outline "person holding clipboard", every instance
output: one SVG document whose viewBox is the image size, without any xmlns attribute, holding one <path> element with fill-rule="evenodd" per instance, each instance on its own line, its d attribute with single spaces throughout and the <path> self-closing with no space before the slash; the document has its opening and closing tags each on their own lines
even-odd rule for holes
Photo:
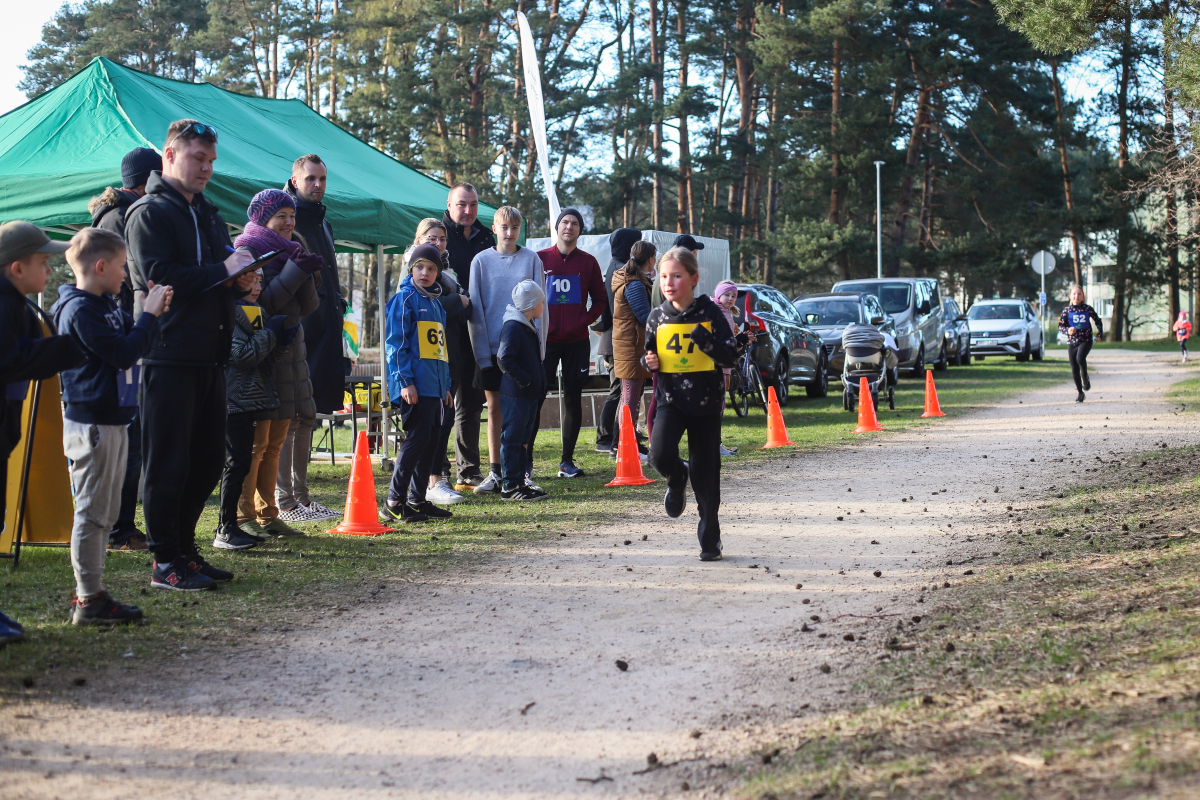
<svg viewBox="0 0 1200 800">
<path fill-rule="evenodd" d="M 668 480 L 663 504 L 669 517 L 678 517 L 685 511 L 687 482 L 692 484 L 699 513 L 698 535 L 702 562 L 722 559 L 722 544 L 718 514 L 720 502 L 720 437 L 724 382 L 722 368 L 735 364 L 736 342 L 722 311 L 707 295 L 694 295 L 699 278 L 697 258 L 684 247 L 674 247 L 663 256 L 658 267 L 660 289 L 665 299 L 647 318 L 645 366 L 658 375 L 655 391 L 657 405 L 649 453 L 653 467 Z M 690 459 L 683 461 L 679 455 L 679 444 L 686 432 Z"/>
</svg>

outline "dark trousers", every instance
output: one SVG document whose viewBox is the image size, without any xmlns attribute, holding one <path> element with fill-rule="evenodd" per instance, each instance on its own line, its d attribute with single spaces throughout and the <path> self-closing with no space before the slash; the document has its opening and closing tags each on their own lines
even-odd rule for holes
<svg viewBox="0 0 1200 800">
<path fill-rule="evenodd" d="M 1089 340 L 1082 342 L 1068 344 L 1068 354 L 1073 378 L 1078 391 L 1084 391 L 1084 385 L 1088 380 L 1086 358 L 1092 348 L 1093 342 Z"/>
<path fill-rule="evenodd" d="M 402 424 L 406 435 L 395 463 L 394 471 L 388 493 L 388 502 L 393 506 L 405 501 L 407 496 L 413 503 L 425 502 L 428 479 L 438 454 L 442 425 L 448 411 L 442 398 L 420 396 L 414 406 L 401 401 Z"/>
<path fill-rule="evenodd" d="M 671 405 L 658 405 L 651 439 L 650 458 L 655 470 L 667 478 L 669 489 L 684 490 L 690 478 L 699 514 L 698 537 L 702 552 L 720 552 L 721 538 L 718 514 L 720 503 L 720 459 L 719 450 L 721 427 L 720 414 L 694 416 L 686 415 Z M 689 464 L 685 467 L 679 455 L 679 444 L 685 432 L 688 438 Z"/>
<path fill-rule="evenodd" d="M 196 555 L 195 529 L 207 500 L 221 477 L 225 456 L 226 390 L 224 370 L 216 366 L 198 365 L 184 367 L 149 365 L 143 371 L 143 396 L 141 410 L 144 472 L 143 507 L 149 547 L 158 563 L 168 563 L 179 557 Z"/>
<path fill-rule="evenodd" d="M 466 475 L 480 475 L 480 447 L 479 443 L 481 415 L 485 402 L 484 392 L 474 387 L 475 358 L 468 345 L 464 346 L 457 361 L 451 363 L 457 374 L 453 383 L 455 445 L 457 470 L 459 477 Z"/>
<path fill-rule="evenodd" d="M 563 417 L 560 421 L 562 440 L 561 462 L 572 462 L 582 420 L 582 390 L 590 368 L 590 342 L 586 340 L 580 342 L 566 343 L 546 343 L 546 354 L 543 364 L 547 385 L 553 384 L 560 362 L 562 366 Z M 529 443 L 533 447 L 540 427 L 541 403 L 539 403 L 538 412 L 535 416 L 534 427 Z"/>
<path fill-rule="evenodd" d="M 608 369 L 610 382 L 610 390 L 603 407 L 597 424 L 596 445 L 611 445 L 615 440 L 618 422 L 616 416 L 621 401 L 622 389 L 621 381 L 614 374 L 614 360 L 612 356 L 602 356 L 605 360 Z"/>
<path fill-rule="evenodd" d="M 220 495 L 219 529 L 232 530 L 238 526 L 238 505 L 244 482 L 250 471 L 253 459 L 253 447 L 256 429 L 254 412 L 228 413 L 226 424 L 226 450 L 224 468 L 221 478 Z"/>
<path fill-rule="evenodd" d="M 136 415 L 134 419 L 128 426 L 128 452 L 125 473 L 121 491 L 119 516 L 109 536 L 113 539 L 121 539 L 136 531 L 135 519 L 142 464 L 141 431 L 141 421 Z"/>
<path fill-rule="evenodd" d="M 500 404 L 503 423 L 501 437 L 502 488 L 506 491 L 519 487 L 524 481 L 525 475 L 533 468 L 533 452 L 531 442 L 535 436 L 538 413 L 541 403 L 535 400 L 528 400 L 504 395 L 500 395 Z"/>
</svg>

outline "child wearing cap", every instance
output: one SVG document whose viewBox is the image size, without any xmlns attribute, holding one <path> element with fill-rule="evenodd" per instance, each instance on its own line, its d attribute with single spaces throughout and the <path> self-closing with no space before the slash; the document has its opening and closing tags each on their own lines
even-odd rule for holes
<svg viewBox="0 0 1200 800">
<path fill-rule="evenodd" d="M 119 294 L 125 276 L 126 246 L 117 233 L 99 228 L 85 228 L 74 235 L 66 256 L 77 283 L 62 286 L 52 312 L 57 328 L 74 339 L 87 358 L 83 364 L 62 372 L 63 446 L 69 462 L 75 505 L 71 539 L 71 560 L 77 587 L 69 608 L 69 621 L 76 625 L 108 625 L 129 623 L 143 618 L 141 609 L 115 601 L 103 587 L 102 578 L 109 535 L 119 514 L 128 450 L 128 428 L 138 408 L 142 357 L 148 353 L 159 331 L 158 317 L 170 309 L 172 287 L 150 283 L 149 292 L 141 296 L 141 312 L 136 323 L 112 297 Z"/>
<path fill-rule="evenodd" d="M 511 292 L 512 303 L 505 310 L 497 354 L 499 368 L 503 374 L 499 389 L 502 420 L 501 443 L 502 480 L 501 497 L 505 500 L 538 501 L 546 498 L 547 493 L 526 481 L 533 468 L 533 456 L 530 444 L 535 428 L 538 412 L 546 393 L 546 378 L 542 363 L 541 339 L 533 321 L 541 317 L 545 310 L 545 292 L 536 281 L 527 279 L 517 284 Z"/>
<path fill-rule="evenodd" d="M 392 479 L 382 513 L 384 520 L 412 523 L 454 516 L 451 512 L 428 501 L 426 495 L 429 476 L 443 447 L 440 434 L 444 422 L 453 412 L 446 330 L 446 312 L 440 301 L 442 289 L 438 279 L 442 266 L 441 252 L 436 244 L 426 243 L 413 248 L 410 255 L 410 271 L 386 306 L 387 334 L 385 344 L 389 396 L 400 409 L 405 437 L 396 460 Z"/>
<path fill-rule="evenodd" d="M 4 391 L 4 399 L 0 406 L 0 495 L 7 484 L 8 457 L 22 438 L 22 410 L 32 381 L 41 381 L 82 362 L 85 356 L 72 338 L 67 336 L 44 337 L 36 308 L 25 296 L 44 291 L 50 274 L 49 254 L 66 252 L 69 245 L 51 241 L 40 229 L 28 222 L 14 221 L 0 225 L 0 385 Z M 0 644 L 21 639 L 24 635 L 19 624 L 0 612 Z M 6 497 L 0 497 L 0 520 L 4 519 Z"/>
</svg>

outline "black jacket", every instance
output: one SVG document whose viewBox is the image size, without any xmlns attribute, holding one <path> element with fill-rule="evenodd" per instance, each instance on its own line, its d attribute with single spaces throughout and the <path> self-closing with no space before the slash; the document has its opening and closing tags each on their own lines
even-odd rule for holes
<svg viewBox="0 0 1200 800">
<path fill-rule="evenodd" d="M 76 366 L 83 361 L 84 355 L 70 336 L 53 336 L 44 339 L 38 315 L 33 306 L 5 277 L 0 276 L 0 385 L 4 390 L 4 400 L 0 405 L 0 458 L 6 459 L 21 439 L 21 420 L 23 403 L 30 390 L 30 381 L 46 380 L 63 370 Z"/>
<path fill-rule="evenodd" d="M 172 308 L 160 318 L 160 334 L 144 362 L 150 365 L 225 365 L 230 351 L 236 289 L 220 285 L 228 274 L 223 263 L 228 256 L 231 245 L 227 227 L 216 207 L 205 199 L 202 193 L 195 195 L 191 205 L 155 171 L 150 174 L 146 194 L 128 210 L 125 221 L 130 269 L 136 291 L 145 291 L 148 281 L 173 287 Z"/>
<path fill-rule="evenodd" d="M 264 327 L 264 312 L 261 307 L 244 304 L 235 312 L 235 325 L 229 365 L 226 369 L 227 413 L 265 412 L 278 408 L 281 404 L 274 383 L 274 360 L 278 350 L 275 334 L 270 328 Z M 258 309 L 255 322 L 251 322 L 245 311 L 249 306 Z M 255 418 L 265 418 L 271 415 L 259 413 Z"/>
<path fill-rule="evenodd" d="M 68 284 L 59 287 L 59 299 L 51 310 L 56 326 L 60 332 L 73 338 L 88 358 L 82 365 L 61 372 L 62 399 L 65 404 L 64 417 L 80 423 L 104 425 L 126 425 L 133 421 L 137 409 L 137 396 L 133 395 L 131 404 L 121 405 L 118 400 L 118 373 L 130 370 L 149 350 L 159 327 L 157 317 L 143 312 L 135 325 L 131 317 L 108 295 L 96 296 Z"/>
<path fill-rule="evenodd" d="M 503 375 L 500 388 L 500 394 L 527 400 L 540 401 L 545 397 L 547 388 L 545 370 L 542 363 L 540 338 L 532 323 L 510 305 L 505 312 L 497 355 L 497 360 Z"/>
<path fill-rule="evenodd" d="M 495 235 L 477 220 L 472 227 L 476 232 L 472 238 L 467 239 L 464 226 L 454 222 L 447 211 L 443 215 L 442 222 L 447 231 L 447 254 L 449 258 L 449 267 L 455 272 L 457 281 L 462 291 L 470 295 L 470 266 L 476 255 L 496 245 Z M 459 342 L 460 350 L 456 352 L 458 359 L 452 358 L 452 373 L 457 372 L 462 380 L 470 381 L 474 371 L 475 357 L 471 346 L 468 324 L 469 314 L 464 314 L 456 322 L 449 322 L 448 325 L 457 325 L 459 329 L 457 338 Z"/>
<path fill-rule="evenodd" d="M 707 295 L 699 295 L 687 309 L 678 312 L 668 300 L 651 311 L 647 321 L 646 336 L 646 350 L 655 352 L 662 359 L 665 348 L 687 346 L 686 342 L 674 340 L 658 341 L 658 330 L 662 325 L 677 324 L 692 326 L 687 334 L 694 345 L 714 362 L 714 369 L 699 372 L 669 373 L 658 371 L 656 397 L 659 405 L 671 405 L 686 414 L 696 416 L 721 413 L 724 390 L 724 376 L 720 368 L 734 366 L 736 359 L 736 342 L 722 311 Z M 711 323 L 711 332 L 700 325 L 705 322 Z"/>
<path fill-rule="evenodd" d="M 301 199 L 289 178 L 284 189 L 296 199 L 296 219 L 295 230 L 303 238 L 309 252 L 322 256 L 324 263 L 321 269 L 318 285 L 319 307 L 302 319 L 306 356 L 312 387 L 312 396 L 318 413 L 331 413 L 344 405 L 345 379 L 342 344 L 343 321 L 346 305 L 340 289 L 333 230 L 326 217 L 326 205 Z"/>
<path fill-rule="evenodd" d="M 125 217 L 128 210 L 139 198 L 131 191 L 119 188 L 109 187 L 100 195 L 89 202 L 89 211 L 92 215 L 92 226 L 108 230 L 125 238 Z M 132 316 L 134 309 L 134 295 L 131 277 L 131 270 L 127 269 L 118 301 L 121 310 Z"/>
</svg>

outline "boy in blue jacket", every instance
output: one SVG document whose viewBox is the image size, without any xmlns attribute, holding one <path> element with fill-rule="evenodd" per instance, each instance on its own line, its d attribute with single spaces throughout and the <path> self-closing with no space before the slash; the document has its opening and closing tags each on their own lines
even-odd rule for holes
<svg viewBox="0 0 1200 800">
<path fill-rule="evenodd" d="M 531 443 L 541 405 L 546 395 L 547 381 L 542 362 L 541 339 L 533 320 L 541 317 L 545 306 L 545 294 L 537 281 L 526 279 L 517 284 L 511 292 L 512 304 L 507 306 L 499 339 L 497 361 L 503 376 L 498 390 L 502 417 L 501 446 L 502 487 L 501 496 L 503 500 L 536 501 L 546 499 L 547 493 L 524 480 L 533 468 Z"/>
<path fill-rule="evenodd" d="M 71 542 L 71 559 L 77 586 L 69 611 L 69 621 L 76 625 L 129 623 L 143 618 L 141 609 L 115 601 L 103 588 L 102 577 L 108 537 L 119 514 L 128 445 L 128 427 L 137 411 L 140 382 L 139 360 L 148 352 L 159 329 L 158 316 L 170 307 L 171 287 L 151 285 L 136 325 L 112 297 L 119 295 L 125 275 L 126 248 L 121 236 L 109 230 L 87 227 L 74 235 L 65 256 L 76 278 L 76 286 L 63 285 L 51 313 L 60 332 L 73 338 L 88 359 L 80 366 L 62 371 L 64 451 L 69 460 L 75 503 Z"/>
<path fill-rule="evenodd" d="M 439 448 L 439 433 L 447 414 L 453 414 L 445 328 L 447 315 L 439 300 L 441 288 L 437 281 L 442 265 L 441 253 L 437 245 L 425 243 L 415 248 L 410 255 L 410 274 L 402 281 L 398 293 L 389 300 L 386 307 L 387 333 L 385 347 L 389 395 L 399 406 L 406 435 L 398 455 L 382 516 L 386 521 L 419 522 L 434 518 L 450 518 L 452 513 L 426 500 L 426 488 Z"/>
</svg>

